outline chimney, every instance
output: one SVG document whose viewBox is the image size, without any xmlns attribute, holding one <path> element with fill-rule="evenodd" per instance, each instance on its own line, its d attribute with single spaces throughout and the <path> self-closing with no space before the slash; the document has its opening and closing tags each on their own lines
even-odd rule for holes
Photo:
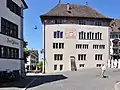
<svg viewBox="0 0 120 90">
<path fill-rule="evenodd" d="M 67 11 L 69 11 L 70 5 L 71 4 L 67 3 Z"/>
</svg>

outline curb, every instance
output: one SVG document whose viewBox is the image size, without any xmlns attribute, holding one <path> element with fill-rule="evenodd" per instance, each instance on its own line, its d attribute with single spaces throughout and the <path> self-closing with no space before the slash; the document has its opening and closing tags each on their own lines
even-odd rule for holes
<svg viewBox="0 0 120 90">
<path fill-rule="evenodd" d="M 115 84 L 114 89 L 116 90 L 120 90 L 120 88 L 118 88 L 118 85 L 120 85 L 120 82 L 119 82 Z"/>
<path fill-rule="evenodd" d="M 37 78 L 34 79 L 29 83 L 25 86 L 26 87 L 21 90 L 27 90 L 27 89 L 31 84 L 37 80 Z"/>
</svg>

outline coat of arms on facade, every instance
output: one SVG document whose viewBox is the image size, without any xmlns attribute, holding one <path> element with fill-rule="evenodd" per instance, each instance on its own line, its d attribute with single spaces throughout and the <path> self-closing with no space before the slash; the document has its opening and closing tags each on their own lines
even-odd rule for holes
<svg viewBox="0 0 120 90">
<path fill-rule="evenodd" d="M 65 31 L 65 35 L 66 39 L 76 39 L 76 30 L 74 29 L 68 29 Z"/>
</svg>

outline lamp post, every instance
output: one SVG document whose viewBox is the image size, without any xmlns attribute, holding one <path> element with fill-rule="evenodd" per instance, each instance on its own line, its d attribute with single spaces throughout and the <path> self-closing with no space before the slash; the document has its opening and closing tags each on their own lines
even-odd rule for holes
<svg viewBox="0 0 120 90">
<path fill-rule="evenodd" d="M 43 71 L 43 75 L 46 71 L 45 70 L 45 59 L 46 61 L 45 52 L 45 30 L 46 20 L 44 20 L 43 24 L 44 22 L 44 51 L 43 49 L 44 55 L 44 64 Z"/>
</svg>

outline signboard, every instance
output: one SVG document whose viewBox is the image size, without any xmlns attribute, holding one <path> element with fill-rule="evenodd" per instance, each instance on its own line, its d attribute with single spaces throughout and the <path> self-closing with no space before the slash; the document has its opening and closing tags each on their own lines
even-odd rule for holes
<svg viewBox="0 0 120 90">
<path fill-rule="evenodd" d="M 19 45 L 19 43 L 12 39 L 8 38 L 7 39 L 7 43 L 11 43 L 13 45 Z"/>
</svg>

